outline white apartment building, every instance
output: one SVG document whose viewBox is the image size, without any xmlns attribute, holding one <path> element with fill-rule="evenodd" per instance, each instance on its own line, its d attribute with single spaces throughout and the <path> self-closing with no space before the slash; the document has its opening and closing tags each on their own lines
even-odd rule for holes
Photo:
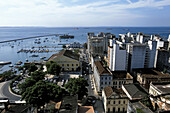
<svg viewBox="0 0 170 113">
<path fill-rule="evenodd" d="M 125 71 L 126 69 L 126 59 L 127 55 L 126 54 L 126 50 L 122 48 L 117 44 L 116 44 L 114 40 L 110 40 L 110 45 L 108 47 L 107 62 L 107 64 L 110 70 L 113 71 Z"/>
<path fill-rule="evenodd" d="M 98 56 L 96 55 L 103 57 L 107 52 L 108 47 L 108 43 L 109 39 L 111 39 L 115 37 L 115 36 L 109 33 L 103 34 L 105 33 L 100 32 L 102 33 L 99 33 L 96 37 L 94 33 L 88 33 L 87 40 L 87 47 L 89 55 L 89 57 L 93 55 L 94 56 Z"/>
<path fill-rule="evenodd" d="M 127 66 L 129 68 L 126 68 L 130 71 L 132 71 L 132 69 L 143 68 L 144 68 L 145 61 L 146 51 L 146 44 L 132 43 L 128 44 L 127 45 L 127 49 L 128 57 L 127 61 L 128 59 L 127 63 L 128 61 Z"/>
</svg>

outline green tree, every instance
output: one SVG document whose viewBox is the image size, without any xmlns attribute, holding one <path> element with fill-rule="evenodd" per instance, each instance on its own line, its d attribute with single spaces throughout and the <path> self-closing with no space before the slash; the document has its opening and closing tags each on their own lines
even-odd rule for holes
<svg viewBox="0 0 170 113">
<path fill-rule="evenodd" d="M 28 69 L 29 72 L 33 72 L 37 70 L 38 69 L 36 65 L 34 64 L 30 64 L 30 65 Z"/>
<path fill-rule="evenodd" d="M 31 78 L 27 78 L 24 83 L 20 84 L 19 85 L 19 89 L 21 90 L 21 94 L 25 92 L 27 88 L 33 86 L 36 82 L 37 81 Z"/>
<path fill-rule="evenodd" d="M 45 73 L 41 71 L 36 71 L 32 73 L 31 74 L 31 78 L 35 80 L 36 81 L 43 80 L 45 76 Z"/>
<path fill-rule="evenodd" d="M 88 91 L 86 86 L 88 86 L 88 84 L 87 80 L 83 79 L 85 78 L 80 77 L 80 78 L 75 79 L 77 78 L 72 78 L 67 82 L 69 83 L 65 84 L 65 87 L 70 94 L 74 95 L 78 94 L 78 98 L 81 99 L 82 99 L 85 94 L 87 97 L 87 93 Z"/>
<path fill-rule="evenodd" d="M 46 63 L 47 71 L 47 73 L 51 74 L 56 75 L 58 76 L 61 71 L 61 67 L 55 62 L 53 61 L 49 61 L 51 62 Z"/>
<path fill-rule="evenodd" d="M 23 99 L 29 104 L 33 104 L 33 105 L 38 107 L 39 108 L 41 106 L 43 106 L 51 100 L 55 100 L 58 99 L 59 96 L 62 95 L 62 89 L 58 86 L 51 83 L 49 83 L 43 80 L 39 80 L 37 83 L 27 88 L 25 92 L 22 95 L 22 99 Z"/>
<path fill-rule="evenodd" d="M 83 46 L 86 50 L 87 48 L 87 43 L 84 43 Z"/>
</svg>

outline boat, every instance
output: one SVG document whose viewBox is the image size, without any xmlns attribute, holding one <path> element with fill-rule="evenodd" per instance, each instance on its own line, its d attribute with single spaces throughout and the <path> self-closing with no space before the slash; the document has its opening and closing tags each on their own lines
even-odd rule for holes
<svg viewBox="0 0 170 113">
<path fill-rule="evenodd" d="M 11 64 L 11 62 L 9 61 L 0 61 L 0 65 L 4 65 Z"/>
<path fill-rule="evenodd" d="M 40 57 L 40 59 L 45 59 L 47 57 Z"/>
<path fill-rule="evenodd" d="M 39 57 L 39 55 L 31 55 L 33 56 L 29 56 L 32 57 Z"/>
<path fill-rule="evenodd" d="M 9 64 L 9 67 L 13 67 L 12 63 L 10 66 Z"/>
<path fill-rule="evenodd" d="M 22 61 L 20 61 L 15 64 L 17 65 L 21 65 L 22 63 Z"/>
<path fill-rule="evenodd" d="M 73 39 L 75 37 L 72 35 L 63 35 L 59 37 L 62 39 Z"/>
</svg>

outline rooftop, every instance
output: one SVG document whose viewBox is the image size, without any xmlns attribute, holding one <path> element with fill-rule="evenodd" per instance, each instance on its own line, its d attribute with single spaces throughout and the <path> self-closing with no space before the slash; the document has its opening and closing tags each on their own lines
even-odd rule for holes
<svg viewBox="0 0 170 113">
<path fill-rule="evenodd" d="M 116 94 L 120 97 L 127 97 L 124 92 L 120 89 L 116 89 L 109 86 L 108 86 L 104 88 L 104 92 L 107 98 L 109 98 L 109 97 L 113 95 L 111 94 Z"/>
<path fill-rule="evenodd" d="M 124 92 L 129 94 L 131 98 L 131 100 L 140 99 L 141 99 L 146 96 L 148 95 L 148 94 L 143 87 L 138 84 L 126 84 L 122 86 L 125 88 Z"/>
<path fill-rule="evenodd" d="M 19 113 L 17 112 L 23 113 L 28 112 L 26 111 L 32 107 L 31 105 L 11 105 L 8 111 L 5 111 L 4 109 L 3 113 Z"/>
<path fill-rule="evenodd" d="M 133 79 L 133 78 L 130 74 L 125 71 L 114 71 L 112 72 L 113 76 L 113 79 L 121 78 L 122 79 Z"/>
<path fill-rule="evenodd" d="M 63 51 L 58 52 L 60 53 L 54 54 L 48 59 L 48 61 L 52 60 L 57 57 L 62 56 L 62 55 L 76 60 L 79 60 L 80 55 L 75 53 L 70 50 L 61 50 Z"/>
<path fill-rule="evenodd" d="M 168 94 L 166 93 L 170 94 L 170 82 L 160 82 L 162 83 L 158 82 L 151 83 L 154 85 L 154 86 L 162 92 L 162 94 Z"/>
<path fill-rule="evenodd" d="M 79 108 L 79 112 L 77 113 L 95 113 L 93 107 L 94 106 L 80 106 Z"/>
<path fill-rule="evenodd" d="M 67 96 L 63 97 L 63 98 L 59 112 L 60 113 L 77 113 L 77 109 L 78 105 L 77 100 L 77 96 Z"/>
<path fill-rule="evenodd" d="M 104 67 L 102 62 L 100 61 L 95 61 L 95 64 L 98 71 L 100 75 L 105 74 L 110 74 L 111 76 L 111 73 Z"/>
<path fill-rule="evenodd" d="M 163 77 L 167 78 L 170 78 L 170 75 L 168 74 L 160 73 L 162 72 L 152 69 L 140 69 L 138 72 L 142 74 L 142 77 L 151 78 L 165 78 Z"/>
</svg>

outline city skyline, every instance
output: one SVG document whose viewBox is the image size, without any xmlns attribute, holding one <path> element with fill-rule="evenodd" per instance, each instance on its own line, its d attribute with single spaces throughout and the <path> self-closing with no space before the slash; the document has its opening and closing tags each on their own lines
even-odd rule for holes
<svg viewBox="0 0 170 113">
<path fill-rule="evenodd" d="M 76 27 L 87 26 L 91 27 L 98 26 L 125 26 L 129 27 L 134 26 L 134 27 L 139 26 L 143 27 L 144 26 L 148 26 L 152 27 L 157 26 L 170 26 L 170 22 L 169 21 L 170 17 L 169 13 L 170 7 L 170 0 L 137 0 L 139 1 L 133 0 L 92 0 L 94 1 L 86 0 L 32 0 L 26 1 L 28 0 L 12 0 L 14 1 L 6 0 L 0 0 L 0 11 L 1 15 L 0 22 L 0 26 L 36 26 L 59 27 Z"/>
</svg>

